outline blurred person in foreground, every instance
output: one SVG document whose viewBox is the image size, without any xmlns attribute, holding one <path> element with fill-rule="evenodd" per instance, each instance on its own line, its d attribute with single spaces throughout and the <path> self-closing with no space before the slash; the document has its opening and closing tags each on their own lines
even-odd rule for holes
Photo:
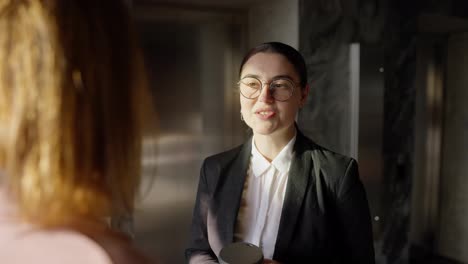
<svg viewBox="0 0 468 264">
<path fill-rule="evenodd" d="M 218 263 L 221 249 L 233 242 L 246 242 L 260 247 L 265 258 L 263 263 L 335 263 L 374 264 L 373 240 L 369 209 L 365 191 L 359 177 L 357 163 L 354 159 L 333 152 L 316 144 L 302 133 L 295 121 L 299 109 L 303 107 L 309 93 L 306 64 L 301 54 L 290 46 L 277 42 L 268 42 L 253 48 L 246 54 L 240 66 L 239 97 L 241 108 L 241 118 L 251 129 L 254 135 L 241 146 L 207 158 L 202 167 L 192 224 L 190 245 L 186 252 L 187 260 L 191 263 Z"/>
<path fill-rule="evenodd" d="M 131 215 L 139 182 L 142 135 L 145 113 L 149 108 L 142 58 L 135 39 L 128 8 L 123 1 L 113 0 L 0 0 L 0 253 L 1 263 L 44 263 L 53 264 L 150 263 L 132 244 L 128 237 L 109 228 L 109 218 L 114 215 Z"/>
</svg>

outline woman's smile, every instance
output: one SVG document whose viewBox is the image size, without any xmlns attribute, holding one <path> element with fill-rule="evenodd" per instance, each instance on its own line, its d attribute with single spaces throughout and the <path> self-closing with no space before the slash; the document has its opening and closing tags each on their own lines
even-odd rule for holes
<svg viewBox="0 0 468 264">
<path fill-rule="evenodd" d="M 255 113 L 256 117 L 262 120 L 267 120 L 271 119 L 276 116 L 276 112 L 272 109 L 258 109 L 260 110 L 256 110 Z"/>
</svg>

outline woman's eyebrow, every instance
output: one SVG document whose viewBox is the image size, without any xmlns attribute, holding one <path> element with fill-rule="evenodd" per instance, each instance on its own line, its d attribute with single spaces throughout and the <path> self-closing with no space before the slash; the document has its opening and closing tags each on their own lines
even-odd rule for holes
<svg viewBox="0 0 468 264">
<path fill-rule="evenodd" d="M 249 77 L 253 77 L 259 79 L 260 79 L 260 76 L 259 75 L 251 74 L 247 74 L 241 77 L 244 78 Z"/>
<path fill-rule="evenodd" d="M 285 74 L 287 75 L 277 75 L 271 78 L 271 80 L 282 79 L 286 79 L 293 80 L 293 78 L 289 75 Z M 254 74 L 245 74 L 247 75 L 242 76 L 242 78 L 251 77 L 257 78 L 258 79 L 262 79 L 261 76 Z"/>
<path fill-rule="evenodd" d="M 288 75 L 277 75 L 273 77 L 272 80 L 279 79 L 286 79 L 293 80 L 292 76 Z"/>
</svg>

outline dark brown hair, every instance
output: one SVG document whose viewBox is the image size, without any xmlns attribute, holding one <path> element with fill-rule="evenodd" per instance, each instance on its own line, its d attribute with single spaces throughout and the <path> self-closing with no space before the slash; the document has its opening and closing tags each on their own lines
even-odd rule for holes
<svg viewBox="0 0 468 264">
<path fill-rule="evenodd" d="M 244 57 L 241 63 L 239 74 L 240 76 L 245 63 L 253 56 L 258 53 L 274 53 L 282 55 L 293 65 L 298 75 L 299 75 L 301 88 L 304 88 L 307 84 L 307 70 L 304 58 L 296 49 L 286 44 L 279 42 L 267 42 L 259 45 L 251 49 Z"/>
</svg>

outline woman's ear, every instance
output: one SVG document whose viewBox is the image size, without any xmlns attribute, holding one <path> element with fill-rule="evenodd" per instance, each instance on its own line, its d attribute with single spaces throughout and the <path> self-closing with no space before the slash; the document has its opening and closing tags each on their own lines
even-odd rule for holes
<svg viewBox="0 0 468 264">
<path fill-rule="evenodd" d="M 300 104 L 301 108 L 304 106 L 307 100 L 308 95 L 310 90 L 310 86 L 309 84 L 305 84 L 307 85 L 302 89 L 301 90 L 301 97 Z"/>
</svg>

